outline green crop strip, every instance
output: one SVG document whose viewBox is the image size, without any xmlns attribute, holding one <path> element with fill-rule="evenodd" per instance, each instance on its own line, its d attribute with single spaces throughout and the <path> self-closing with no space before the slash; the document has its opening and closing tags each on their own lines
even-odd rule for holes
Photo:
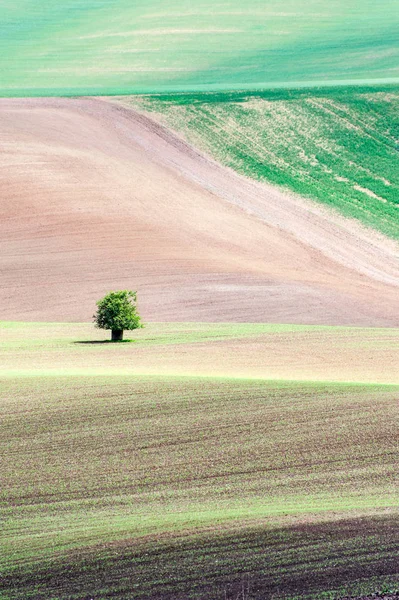
<svg viewBox="0 0 399 600">
<path fill-rule="evenodd" d="M 284 382 L 333 381 L 350 384 L 394 384 L 398 382 L 396 364 L 399 330 L 394 328 L 337 327 L 257 323 L 147 323 L 144 329 L 130 333 L 131 343 L 109 343 L 109 334 L 94 328 L 93 324 L 79 323 L 20 323 L 0 322 L 0 379 L 11 378 L 86 376 L 145 375 L 171 377 L 175 376 L 246 380 L 271 380 Z"/>
<path fill-rule="evenodd" d="M 130 99 L 133 106 L 162 115 L 163 121 L 186 137 L 188 141 L 240 173 L 255 179 L 272 183 L 305 197 L 313 199 L 395 239 L 399 239 L 399 93 L 397 88 L 336 88 L 329 90 L 277 90 L 268 92 L 247 94 L 239 93 L 156 96 Z"/>
</svg>

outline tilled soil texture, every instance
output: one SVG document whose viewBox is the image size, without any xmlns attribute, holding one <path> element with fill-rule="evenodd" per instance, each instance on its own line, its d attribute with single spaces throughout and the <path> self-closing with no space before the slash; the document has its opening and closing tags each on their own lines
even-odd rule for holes
<svg viewBox="0 0 399 600">
<path fill-rule="evenodd" d="M 2 132 L 0 234 L 0 319 L 43 321 L 90 320 L 96 300 L 111 289 L 125 288 L 138 290 L 143 319 L 174 321 L 237 321 L 386 326 L 398 325 L 399 269 L 395 243 L 366 231 L 350 221 L 345 221 L 314 204 L 237 175 L 206 157 L 160 125 L 140 114 L 102 99 L 30 99 L 0 100 L 0 126 Z"/>
<path fill-rule="evenodd" d="M 365 596 L 351 597 L 347 596 L 344 598 L 339 599 L 341 600 L 377 600 L 381 599 L 386 600 L 396 600 L 399 596 L 399 591 L 392 594 L 390 593 L 386 594 L 382 593 L 375 593 L 371 595 Z"/>
<path fill-rule="evenodd" d="M 398 540 L 394 533 L 398 518 L 381 517 L 340 520 L 322 524 L 299 525 L 276 527 L 266 522 L 262 525 L 253 524 L 243 528 L 236 524 L 226 529 L 216 526 L 211 530 L 198 533 L 186 531 L 182 534 L 153 537 L 149 536 L 144 540 L 128 540 L 70 552 L 61 559 L 57 557 L 38 564 L 34 573 L 21 567 L 10 577 L 6 577 L 3 582 L 9 589 L 9 600 L 46 600 L 50 597 L 59 600 L 81 600 L 114 598 L 120 600 L 130 598 L 146 600 L 319 600 L 326 597 L 335 600 L 397 600 L 399 595 L 382 595 L 342 596 L 342 589 L 371 589 L 384 579 L 398 585 L 399 579 L 395 554 Z M 372 542 L 382 544 L 378 549 Z"/>
<path fill-rule="evenodd" d="M 2 378 L 0 389 L 1 422 L 0 457 L 8 457 L 2 464 L 2 533 L 0 543 L 1 597 L 8 600 L 156 599 L 235 600 L 242 597 L 253 600 L 356 596 L 398 586 L 397 450 L 395 446 L 398 386 L 299 383 L 200 378 L 165 378 L 130 376 L 60 377 Z"/>
</svg>

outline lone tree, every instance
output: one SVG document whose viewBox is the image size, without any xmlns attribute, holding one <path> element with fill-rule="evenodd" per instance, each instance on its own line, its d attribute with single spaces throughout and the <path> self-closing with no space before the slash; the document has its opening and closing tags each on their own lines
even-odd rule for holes
<svg viewBox="0 0 399 600">
<path fill-rule="evenodd" d="M 97 302 L 97 311 L 93 318 L 98 328 L 107 329 L 112 331 L 112 341 L 123 341 L 123 330 L 132 330 L 143 327 L 140 317 L 137 312 L 136 301 L 136 292 L 125 290 L 109 293 Z"/>
</svg>

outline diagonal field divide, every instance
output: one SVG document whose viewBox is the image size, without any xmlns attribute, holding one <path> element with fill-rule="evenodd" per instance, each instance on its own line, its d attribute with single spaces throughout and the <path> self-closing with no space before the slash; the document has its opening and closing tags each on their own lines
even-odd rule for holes
<svg viewBox="0 0 399 600">
<path fill-rule="evenodd" d="M 397 243 L 315 203 L 267 184 L 248 179 L 215 162 L 155 120 L 106 99 L 70 98 L 0 99 L 0 118 L 5 144 L 1 158 L 5 192 L 0 221 L 1 318 L 31 321 L 87 321 L 99 295 L 111 289 L 138 289 L 143 317 L 150 321 L 288 322 L 331 325 L 396 326 L 399 270 Z"/>
<path fill-rule="evenodd" d="M 397 137 L 399 96 L 397 86 L 382 87 L 359 87 L 274 90 L 259 92 L 188 94 L 120 97 L 112 100 L 126 106 L 132 106 L 176 131 L 195 147 L 210 155 L 217 161 L 250 178 L 278 185 L 303 197 L 316 200 L 350 218 L 357 219 L 365 225 L 397 240 L 399 236 L 398 202 L 399 180 L 399 159 L 397 149 Z"/>
</svg>

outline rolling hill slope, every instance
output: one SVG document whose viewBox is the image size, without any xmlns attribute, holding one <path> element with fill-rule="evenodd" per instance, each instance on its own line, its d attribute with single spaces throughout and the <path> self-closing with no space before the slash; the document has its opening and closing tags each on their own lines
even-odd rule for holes
<svg viewBox="0 0 399 600">
<path fill-rule="evenodd" d="M 212 155 L 215 159 L 249 177 L 283 186 L 305 197 L 311 197 L 399 241 L 399 92 L 397 87 L 391 86 L 384 88 L 368 87 L 295 90 L 276 90 L 264 92 L 165 95 L 117 98 L 120 103 L 144 110 L 181 134 L 191 143 Z"/>
<path fill-rule="evenodd" d="M 242 177 L 210 160 L 156 122 L 128 109 L 101 99 L 23 99 L 0 101 L 3 150 L 1 158 L 3 199 L 0 219 L 1 319 L 19 320 L 90 320 L 95 300 L 111 288 L 137 288 L 145 320 L 255 321 L 393 326 L 397 325 L 398 263 L 396 244 L 299 198 Z"/>
<path fill-rule="evenodd" d="M 397 413 L 397 387 L 324 385 L 222 379 L 115 377 L 44 377 L 3 380 L 0 393 L 2 412 L 0 451 L 13 455 L 2 470 L 1 596 L 6 600 L 81 600 L 85 598 L 109 599 L 174 600 L 237 599 L 243 579 L 250 582 L 252 600 L 272 597 L 279 600 L 335 598 L 397 586 L 397 489 L 395 485 L 397 457 L 392 448 L 393 422 Z"/>
</svg>

